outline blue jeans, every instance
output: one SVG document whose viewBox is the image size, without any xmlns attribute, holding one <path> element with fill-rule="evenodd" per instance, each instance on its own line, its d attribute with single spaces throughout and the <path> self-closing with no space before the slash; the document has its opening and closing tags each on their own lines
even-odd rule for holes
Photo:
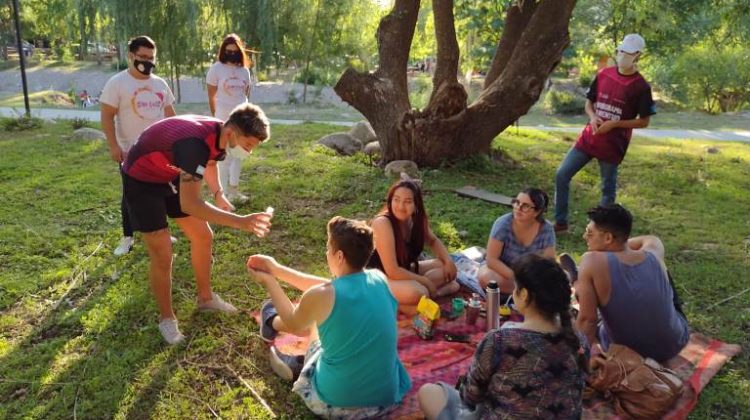
<svg viewBox="0 0 750 420">
<path fill-rule="evenodd" d="M 593 157 L 572 146 L 557 170 L 555 181 L 555 219 L 558 224 L 567 224 L 568 218 L 569 184 L 571 180 Z M 606 205 L 615 203 L 616 193 L 616 186 L 618 165 L 602 161 L 597 159 L 600 167 L 600 175 L 602 182 L 601 189 L 602 197 L 599 205 Z"/>
</svg>

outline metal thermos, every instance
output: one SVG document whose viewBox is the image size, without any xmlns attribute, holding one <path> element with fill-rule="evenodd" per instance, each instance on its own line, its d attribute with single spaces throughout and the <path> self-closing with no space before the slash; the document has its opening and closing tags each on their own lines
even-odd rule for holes
<svg viewBox="0 0 750 420">
<path fill-rule="evenodd" d="M 487 311 L 487 322 L 486 320 L 487 331 L 499 328 L 499 322 L 498 311 L 500 303 L 500 290 L 496 281 L 490 281 L 486 289 Z"/>
</svg>

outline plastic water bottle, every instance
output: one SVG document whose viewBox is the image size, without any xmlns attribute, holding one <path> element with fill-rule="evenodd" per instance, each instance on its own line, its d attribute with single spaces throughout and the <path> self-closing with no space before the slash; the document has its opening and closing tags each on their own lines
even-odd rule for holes
<svg viewBox="0 0 750 420">
<path fill-rule="evenodd" d="M 487 331 L 499 328 L 498 308 L 499 309 L 500 290 L 496 281 L 490 281 L 486 289 L 487 303 L 487 319 L 486 323 Z"/>
</svg>

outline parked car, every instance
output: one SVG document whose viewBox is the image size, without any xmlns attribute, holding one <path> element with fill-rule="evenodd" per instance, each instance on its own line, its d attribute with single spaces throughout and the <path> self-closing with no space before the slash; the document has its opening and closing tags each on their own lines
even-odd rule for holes
<svg viewBox="0 0 750 420">
<path fill-rule="evenodd" d="M 23 53 L 25 57 L 29 57 L 33 55 L 35 49 L 34 45 L 26 41 L 22 41 L 22 47 Z M 17 54 L 17 45 L 15 42 L 7 45 L 8 54 Z"/>
<path fill-rule="evenodd" d="M 86 53 L 88 58 L 90 59 L 95 56 L 99 55 L 98 56 L 106 58 L 110 58 L 116 55 L 116 50 L 112 47 L 102 43 L 87 42 L 87 49 Z M 74 53 L 78 57 L 80 49 L 80 44 L 71 44 Z"/>
<path fill-rule="evenodd" d="M 88 45 L 88 53 L 91 54 L 112 54 L 115 50 L 111 47 L 101 43 L 97 43 L 89 42 Z"/>
</svg>

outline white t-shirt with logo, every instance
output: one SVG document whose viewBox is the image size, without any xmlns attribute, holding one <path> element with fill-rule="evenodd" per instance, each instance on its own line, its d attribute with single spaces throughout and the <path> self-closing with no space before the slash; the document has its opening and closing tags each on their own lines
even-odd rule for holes
<svg viewBox="0 0 750 420">
<path fill-rule="evenodd" d="M 248 69 L 244 67 L 227 64 L 216 61 L 210 68 L 206 77 L 206 83 L 217 87 L 215 99 L 216 110 L 215 117 L 225 121 L 228 117 L 230 112 L 238 105 L 248 101 L 246 93 L 251 85 L 250 73 Z"/>
<path fill-rule="evenodd" d="M 125 70 L 110 78 L 105 85 L 100 98 L 100 102 L 118 109 L 115 120 L 117 142 L 124 151 L 128 151 L 135 143 L 143 130 L 155 122 L 164 118 L 164 108 L 174 103 L 175 99 L 171 90 L 164 79 L 152 74 L 148 79 L 136 79 Z"/>
</svg>

